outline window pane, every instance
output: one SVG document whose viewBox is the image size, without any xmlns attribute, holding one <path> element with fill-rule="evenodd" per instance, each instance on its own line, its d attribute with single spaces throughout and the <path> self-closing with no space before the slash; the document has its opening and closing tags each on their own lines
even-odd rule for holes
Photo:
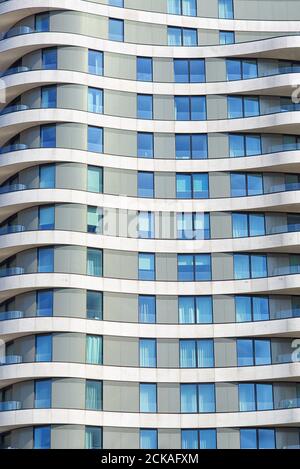
<svg viewBox="0 0 300 469">
<path fill-rule="evenodd" d="M 255 389 L 255 385 L 253 384 L 239 384 L 239 409 L 241 412 L 250 411 L 254 411 L 256 410 Z"/>
<path fill-rule="evenodd" d="M 195 174 L 194 172 L 193 177 L 193 198 L 199 199 L 202 198 L 207 198 L 209 197 L 208 188 L 208 174 L 204 173 L 200 174 Z"/>
<path fill-rule="evenodd" d="M 103 113 L 103 91 L 100 89 L 88 87 L 88 112 L 97 113 Z M 91 134 L 90 137 L 92 137 Z"/>
<path fill-rule="evenodd" d="M 197 364 L 196 359 L 196 344 L 195 340 L 180 340 L 180 367 L 183 368 L 196 368 Z"/>
<path fill-rule="evenodd" d="M 193 83 L 200 83 L 205 82 L 205 60 L 203 59 L 193 59 L 189 61 L 190 67 L 190 82 Z"/>
<path fill-rule="evenodd" d="M 178 255 L 178 280 L 183 281 L 193 281 L 194 279 L 194 257 L 191 255 Z"/>
<path fill-rule="evenodd" d="M 157 441 L 157 430 L 143 429 L 141 430 L 140 431 L 140 448 L 143 449 L 157 449 L 158 444 Z"/>
<path fill-rule="evenodd" d="M 271 384 L 257 384 L 256 386 L 257 402 L 257 410 L 272 410 L 273 408 L 273 385 Z"/>
<path fill-rule="evenodd" d="M 56 126 L 51 124 L 46 124 L 48 125 L 44 125 L 40 126 L 40 146 L 43 148 L 55 148 L 56 146 Z"/>
<path fill-rule="evenodd" d="M 48 48 L 42 50 L 42 65 L 43 69 L 50 69 L 52 70 L 57 69 L 57 49 L 55 48 Z"/>
<path fill-rule="evenodd" d="M 256 60 L 243 60 L 242 63 L 242 69 L 243 79 L 247 79 L 256 78 L 258 75 L 257 68 L 257 64 Z"/>
<path fill-rule="evenodd" d="M 233 19 L 233 0 L 219 0 L 219 18 Z"/>
<path fill-rule="evenodd" d="M 123 20 L 113 19 L 109 18 L 109 40 L 123 42 L 124 40 L 124 24 Z"/>
<path fill-rule="evenodd" d="M 248 322 L 252 320 L 251 307 L 251 297 L 242 296 L 239 296 L 235 297 L 235 306 L 236 318 L 236 322 Z"/>
<path fill-rule="evenodd" d="M 137 57 L 137 80 L 144 81 L 152 81 L 153 77 L 152 72 L 152 58 L 142 57 Z"/>
<path fill-rule="evenodd" d="M 103 305 L 102 293 L 94 291 L 87 291 L 87 318 L 89 319 L 93 319 L 102 320 L 102 303 Z"/>
<path fill-rule="evenodd" d="M 102 251 L 98 249 L 87 248 L 87 275 L 95 276 L 99 277 L 102 276 Z"/>
<path fill-rule="evenodd" d="M 102 221 L 103 215 L 102 208 L 88 206 L 87 215 L 87 231 L 90 233 L 102 233 Z"/>
<path fill-rule="evenodd" d="M 256 321 L 261 321 L 268 320 L 269 318 L 269 303 L 268 298 L 264 297 L 253 297 L 253 320 Z"/>
<path fill-rule="evenodd" d="M 44 108 L 56 108 L 57 104 L 57 89 L 55 84 L 54 86 L 52 86 L 42 87 L 41 92 L 41 107 Z"/>
<path fill-rule="evenodd" d="M 176 158 L 179 159 L 190 159 L 191 157 L 191 135 L 179 134 L 175 136 L 176 152 Z"/>
<path fill-rule="evenodd" d="M 111 6 L 124 7 L 124 0 L 109 0 L 108 4 Z"/>
<path fill-rule="evenodd" d="M 54 270 L 54 249 L 53 247 L 47 248 L 49 247 L 44 247 L 42 248 L 38 248 L 38 272 L 53 272 Z"/>
<path fill-rule="evenodd" d="M 199 97 L 191 97 L 191 120 L 205 120 L 206 118 L 206 98 L 203 96 Z"/>
<path fill-rule="evenodd" d="M 265 235 L 265 216 L 262 214 L 250 214 L 249 217 L 249 228 L 250 236 L 260 236 Z"/>
<path fill-rule="evenodd" d="M 240 445 L 241 449 L 257 449 L 256 429 L 243 429 L 241 430 L 240 431 L 240 438 L 241 442 Z"/>
<path fill-rule="evenodd" d="M 36 337 L 36 352 L 35 361 L 38 362 L 50 362 L 52 359 L 52 336 L 50 335 L 39 335 L 37 336 Z"/>
<path fill-rule="evenodd" d="M 231 197 L 240 197 L 245 196 L 247 195 L 246 186 L 246 174 L 232 173 L 231 176 Z"/>
<path fill-rule="evenodd" d="M 220 31 L 219 36 L 219 43 L 222 45 L 231 44 L 235 43 L 235 36 L 234 32 L 230 31 Z"/>
<path fill-rule="evenodd" d="M 156 361 L 156 340 L 154 339 L 140 339 L 139 345 L 140 349 L 140 367 L 151 367 L 155 368 L 157 366 Z"/>
<path fill-rule="evenodd" d="M 199 431 L 200 435 L 199 434 L 200 440 L 200 449 L 216 449 L 217 447 L 217 439 L 216 430 L 210 429 L 206 429 L 208 430 L 201 430 Z"/>
<path fill-rule="evenodd" d="M 207 135 L 205 134 L 195 134 L 191 136 L 192 140 L 192 158 L 195 159 L 204 159 L 208 157 L 208 142 Z"/>
<path fill-rule="evenodd" d="M 249 255 L 243 254 L 235 254 L 234 257 L 234 278 L 237 279 L 245 279 L 250 278 L 250 270 Z"/>
<path fill-rule="evenodd" d="M 215 385 L 213 384 L 200 384 L 198 387 L 198 406 L 199 412 L 204 412 L 208 413 L 215 412 Z"/>
<path fill-rule="evenodd" d="M 139 304 L 139 322 L 142 323 L 156 323 L 156 300 L 155 296 L 151 296 L 139 295 L 138 306 Z"/>
<path fill-rule="evenodd" d="M 96 364 L 101 365 L 102 363 L 102 337 L 100 336 L 87 335 L 86 338 L 86 363 L 89 364 Z"/>
<path fill-rule="evenodd" d="M 256 278 L 267 277 L 267 257 L 262 255 L 252 255 L 250 259 L 251 259 L 251 276 L 252 278 Z"/>
<path fill-rule="evenodd" d="M 252 340 L 244 339 L 238 339 L 237 342 L 237 348 L 238 366 L 252 366 L 254 365 L 253 348 L 253 342 Z"/>
<path fill-rule="evenodd" d="M 262 153 L 261 144 L 261 137 L 256 135 L 246 135 L 245 139 L 246 143 L 246 155 L 249 156 L 258 155 Z"/>
<path fill-rule="evenodd" d="M 196 0 L 181 0 L 182 2 L 182 13 L 183 15 L 192 16 L 196 16 L 197 7 L 196 6 Z"/>
<path fill-rule="evenodd" d="M 150 239 L 155 237 L 154 220 L 154 214 L 150 212 L 139 212 L 138 215 L 138 234 L 139 238 Z"/>
<path fill-rule="evenodd" d="M 271 364 L 271 345 L 270 340 L 255 340 L 255 364 L 258 365 L 266 365 Z"/>
<path fill-rule="evenodd" d="M 50 28 L 50 17 L 49 12 L 45 12 L 45 13 L 36 14 L 35 17 L 35 31 L 38 32 L 48 32 Z"/>
<path fill-rule="evenodd" d="M 51 393 L 52 383 L 51 379 L 43 380 L 36 380 L 35 383 L 35 398 L 34 407 L 37 408 L 41 408 L 45 409 L 47 408 L 51 408 Z"/>
<path fill-rule="evenodd" d="M 101 410 L 102 408 L 102 384 L 100 381 L 92 380 L 88 380 L 87 379 L 86 384 L 85 409 L 89 410 Z"/>
<path fill-rule="evenodd" d="M 37 316 L 41 316 L 48 317 L 53 315 L 53 291 L 51 290 L 41 290 L 37 292 Z"/>
<path fill-rule="evenodd" d="M 181 46 L 182 44 L 182 33 L 181 28 L 172 27 L 168 27 L 168 45 L 171 46 Z"/>
<path fill-rule="evenodd" d="M 182 32 L 183 38 L 183 46 L 197 46 L 198 42 L 197 34 L 198 34 L 197 30 L 195 29 L 187 28 L 183 28 Z"/>
<path fill-rule="evenodd" d="M 140 412 L 157 412 L 157 409 L 156 384 L 140 384 Z"/>
<path fill-rule="evenodd" d="M 191 213 L 178 213 L 177 216 L 177 235 L 178 239 L 193 239 L 195 238 L 194 234 L 193 225 L 193 214 Z"/>
<path fill-rule="evenodd" d="M 34 449 L 50 449 L 51 447 L 51 427 L 49 426 L 45 426 L 41 427 L 35 427 L 34 430 Z"/>
<path fill-rule="evenodd" d="M 44 166 L 40 166 L 40 187 L 41 189 L 48 188 L 54 188 L 55 186 L 55 165 L 42 165 Z"/>
<path fill-rule="evenodd" d="M 195 298 L 191 296 L 192 297 L 179 297 L 178 302 L 179 300 L 179 322 L 183 324 L 191 324 L 195 323 Z"/>
<path fill-rule="evenodd" d="M 181 198 L 183 199 L 188 198 L 192 198 L 192 179 L 191 175 L 187 174 L 177 174 L 176 177 L 176 194 L 177 198 Z"/>
<path fill-rule="evenodd" d="M 244 115 L 245 117 L 258 116 L 260 112 L 259 107 L 259 98 L 257 97 L 245 97 L 244 100 Z"/>
<path fill-rule="evenodd" d="M 239 96 L 230 96 L 227 98 L 228 106 L 228 118 L 232 119 L 233 118 L 242 118 L 243 116 L 243 98 Z"/>
<path fill-rule="evenodd" d="M 137 138 L 138 152 L 138 157 L 153 158 L 154 154 L 153 135 L 154 134 L 150 133 L 138 132 Z"/>
<path fill-rule="evenodd" d="M 271 429 L 258 429 L 258 433 L 259 449 L 275 449 L 276 445 L 275 444 L 275 431 Z"/>
<path fill-rule="evenodd" d="M 214 345 L 213 340 L 209 339 L 203 339 L 197 341 L 197 358 L 198 368 L 213 368 L 214 366 Z"/>
<path fill-rule="evenodd" d="M 239 213 L 233 213 L 232 216 L 232 223 L 233 237 L 235 238 L 248 237 L 248 216 L 247 214 Z"/>
<path fill-rule="evenodd" d="M 208 296 L 197 296 L 196 299 L 196 322 L 199 324 L 211 323 L 213 322 L 212 307 L 212 297 Z"/>
<path fill-rule="evenodd" d="M 88 126 L 88 151 L 93 152 L 102 153 L 103 151 L 103 129 L 98 127 Z"/>
<path fill-rule="evenodd" d="M 227 80 L 231 81 L 236 80 L 241 80 L 242 78 L 242 69 L 241 62 L 240 60 L 232 59 L 227 59 L 226 61 L 227 75 Z"/>
<path fill-rule="evenodd" d="M 249 196 L 254 195 L 258 195 L 263 194 L 263 182 L 262 175 L 258 174 L 248 174 L 247 177 L 248 194 Z"/>
<path fill-rule="evenodd" d="M 190 120 L 190 98 L 188 97 L 175 97 L 175 119 L 178 120 L 182 121 L 186 121 Z"/>
<path fill-rule="evenodd" d="M 182 449 L 198 449 L 199 444 L 198 439 L 198 431 L 196 430 L 182 430 L 181 436 L 182 442 Z"/>
<path fill-rule="evenodd" d="M 155 280 L 155 258 L 154 254 L 140 253 L 139 256 L 139 280 Z"/>
<path fill-rule="evenodd" d="M 50 230 L 54 229 L 55 215 L 55 210 L 54 206 L 42 206 L 40 207 L 39 208 L 39 229 L 42 230 Z"/>
<path fill-rule="evenodd" d="M 195 384 L 184 384 L 180 386 L 181 396 L 181 413 L 197 413 L 198 409 L 197 404 L 197 385 Z"/>
<path fill-rule="evenodd" d="M 211 278 L 211 258 L 210 254 L 200 254 L 195 256 L 195 280 L 197 281 L 201 281 L 210 280 Z"/>
<path fill-rule="evenodd" d="M 138 174 L 138 196 L 140 197 L 144 197 L 153 198 L 154 196 L 154 173 L 150 172 L 143 172 L 139 171 Z"/>
<path fill-rule="evenodd" d="M 85 428 L 85 448 L 88 449 L 101 449 L 102 446 L 101 441 L 102 437 L 102 433 L 101 428 L 97 427 L 92 427 L 90 426 Z"/>
<path fill-rule="evenodd" d="M 189 61 L 184 59 L 174 59 L 174 70 L 175 82 L 178 83 L 187 83 L 190 81 L 189 72 Z"/>
<path fill-rule="evenodd" d="M 99 76 L 103 75 L 103 53 L 98 51 L 93 50 L 89 50 L 88 53 L 88 71 L 90 74 L 99 75 Z"/>
<path fill-rule="evenodd" d="M 103 191 L 103 185 L 102 180 L 103 178 L 102 173 L 103 175 L 102 169 L 94 166 L 88 166 L 87 189 L 90 192 L 102 193 Z"/>
<path fill-rule="evenodd" d="M 167 10 L 169 14 L 176 14 L 180 15 L 181 13 L 181 0 L 168 0 L 168 10 Z"/>
<path fill-rule="evenodd" d="M 235 134 L 229 135 L 229 137 L 230 157 L 241 157 L 245 155 L 244 139 L 244 135 L 235 135 L 233 135 Z"/>
<path fill-rule="evenodd" d="M 153 96 L 151 95 L 143 95 L 141 94 L 137 96 L 137 117 L 140 119 L 152 119 L 153 117 Z"/>
</svg>

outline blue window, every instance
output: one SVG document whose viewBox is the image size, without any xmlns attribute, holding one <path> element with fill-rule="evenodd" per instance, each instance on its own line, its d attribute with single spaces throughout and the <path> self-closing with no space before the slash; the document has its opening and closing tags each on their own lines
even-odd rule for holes
<svg viewBox="0 0 300 469">
<path fill-rule="evenodd" d="M 57 89 L 56 85 L 52 85 L 50 86 L 46 86 L 41 88 L 41 107 L 44 108 L 56 108 L 57 104 Z"/>
<path fill-rule="evenodd" d="M 90 233 L 102 233 L 103 225 L 102 227 L 103 213 L 102 208 L 90 206 L 88 206 L 87 213 L 87 231 Z"/>
<path fill-rule="evenodd" d="M 95 166 L 88 166 L 87 181 L 87 189 L 89 192 L 102 193 L 103 191 L 103 169 Z"/>
<path fill-rule="evenodd" d="M 215 384 L 185 384 L 181 386 L 181 413 L 210 413 L 215 412 Z"/>
<path fill-rule="evenodd" d="M 238 385 L 239 395 L 239 411 L 243 412 L 248 411 L 255 411 L 256 409 L 255 385 L 247 383 L 248 384 L 240 384 Z"/>
<path fill-rule="evenodd" d="M 52 148 L 56 147 L 56 125 L 48 124 L 44 125 L 40 125 L 40 146 L 43 148 Z"/>
<path fill-rule="evenodd" d="M 212 323 L 212 296 L 181 296 L 178 298 L 179 316 L 179 323 L 184 324 L 190 324 L 197 323 L 199 324 Z"/>
<path fill-rule="evenodd" d="M 252 429 L 240 429 L 240 445 L 241 449 L 276 449 L 275 435 L 275 431 L 272 429 L 256 429 L 250 428 Z"/>
<path fill-rule="evenodd" d="M 154 138 L 153 133 L 139 132 L 138 131 L 137 138 L 137 153 L 138 157 L 149 158 L 153 158 L 154 156 Z"/>
<path fill-rule="evenodd" d="M 39 316 L 48 317 L 53 315 L 53 290 L 41 290 L 37 291 L 37 296 L 36 300 L 37 304 L 37 313 L 36 311 L 37 316 Z"/>
<path fill-rule="evenodd" d="M 123 42 L 124 40 L 124 21 L 122 20 L 109 18 L 109 40 Z"/>
<path fill-rule="evenodd" d="M 261 174 L 255 173 L 244 174 L 242 173 L 231 173 L 231 197 L 237 197 L 248 196 L 259 195 L 263 194 L 263 178 Z"/>
<path fill-rule="evenodd" d="M 266 365 L 271 364 L 271 344 L 270 340 L 256 339 L 258 340 L 246 339 L 237 339 L 237 348 L 238 366 Z"/>
<path fill-rule="evenodd" d="M 252 156 L 257 155 L 262 153 L 261 146 L 261 137 L 258 135 L 252 135 L 250 134 L 245 136 L 241 135 L 233 134 L 229 136 L 230 156 L 231 157 Z"/>
<path fill-rule="evenodd" d="M 146 57 L 137 57 L 137 80 L 142 81 L 153 81 L 153 71 L 152 58 Z"/>
<path fill-rule="evenodd" d="M 258 75 L 258 70 L 257 61 L 254 59 L 245 59 L 241 60 L 237 59 L 226 59 L 227 75 L 227 80 L 236 80 L 256 78 Z"/>
<path fill-rule="evenodd" d="M 33 445 L 34 449 L 50 449 L 51 447 L 51 427 L 49 426 L 40 426 L 38 427 L 34 427 L 34 432 L 33 438 L 34 440 Z"/>
<path fill-rule="evenodd" d="M 228 96 L 227 100 L 228 104 L 228 118 L 236 118 L 247 117 L 258 116 L 260 113 L 259 102 L 259 98 L 254 96 L 247 97 L 235 96 Z"/>
<path fill-rule="evenodd" d="M 99 249 L 89 248 L 87 250 L 87 275 L 95 276 L 100 277 L 102 276 L 102 250 Z"/>
<path fill-rule="evenodd" d="M 197 11 L 196 0 L 168 0 L 168 13 L 171 14 L 182 15 L 191 16 L 195 16 L 197 15 Z"/>
<path fill-rule="evenodd" d="M 212 339 L 202 339 L 198 340 L 180 340 L 180 368 L 210 368 L 214 367 L 214 344 Z"/>
<path fill-rule="evenodd" d="M 180 96 L 174 97 L 175 103 L 175 119 L 180 121 L 195 120 L 206 120 L 206 100 L 205 96 L 185 97 Z"/>
<path fill-rule="evenodd" d="M 101 365 L 103 361 L 103 347 L 102 336 L 88 335 L 86 337 L 86 363 L 89 364 L 94 364 Z"/>
<path fill-rule="evenodd" d="M 249 79 L 258 77 L 258 70 L 257 61 L 254 59 L 244 59 L 242 62 L 242 75 L 243 79 Z"/>
<path fill-rule="evenodd" d="M 55 219 L 55 207 L 53 206 L 40 206 L 39 209 L 39 229 L 42 230 L 52 230 L 54 229 Z"/>
<path fill-rule="evenodd" d="M 140 449 L 157 449 L 158 445 L 158 437 L 157 430 L 153 429 L 141 429 L 140 432 Z"/>
<path fill-rule="evenodd" d="M 154 173 L 152 172 L 143 172 L 139 171 L 138 174 L 138 196 L 140 197 L 144 197 L 153 198 L 154 196 Z"/>
<path fill-rule="evenodd" d="M 153 96 L 151 95 L 140 94 L 138 95 L 137 96 L 137 117 L 140 119 L 153 119 Z"/>
<path fill-rule="evenodd" d="M 177 239 L 210 239 L 210 218 L 208 213 L 189 213 L 183 212 L 177 214 Z"/>
<path fill-rule="evenodd" d="M 256 255 L 238 254 L 234 254 L 234 278 L 239 279 L 256 278 L 267 277 L 268 274 L 267 269 L 267 257 L 264 255 Z"/>
<path fill-rule="evenodd" d="M 152 324 L 156 323 L 156 298 L 155 296 L 145 295 L 139 295 L 138 301 L 139 317 L 139 322 L 142 323 L 147 323 Z"/>
<path fill-rule="evenodd" d="M 205 59 L 174 59 L 174 75 L 176 83 L 189 83 L 187 82 L 196 83 L 201 83 L 206 81 L 205 72 Z"/>
<path fill-rule="evenodd" d="M 258 383 L 260 384 L 256 384 L 256 402 L 257 410 L 261 411 L 262 410 L 271 410 L 274 408 L 273 395 L 273 385 L 271 384 L 266 384 Z"/>
<path fill-rule="evenodd" d="M 260 236 L 265 235 L 265 218 L 264 214 L 254 214 L 236 213 L 232 213 L 232 223 L 233 237 L 236 238 L 252 236 Z"/>
<path fill-rule="evenodd" d="M 85 408 L 88 410 L 93 410 L 98 411 L 102 409 L 102 383 L 101 381 L 91 380 L 86 380 L 86 385 L 85 404 Z"/>
<path fill-rule="evenodd" d="M 54 270 L 54 248 L 52 247 L 40 247 L 42 248 L 38 248 L 38 272 L 53 272 Z"/>
<path fill-rule="evenodd" d="M 52 383 L 51 379 L 44 379 L 42 380 L 36 380 L 35 383 L 35 399 L 34 404 L 35 408 L 41 408 L 45 409 L 47 408 L 51 408 L 51 397 Z"/>
<path fill-rule="evenodd" d="M 89 87 L 88 90 L 88 112 L 97 113 L 103 113 L 103 90 L 101 89 L 93 88 Z"/>
<path fill-rule="evenodd" d="M 208 173 L 202 173 L 184 174 L 176 173 L 176 194 L 177 198 L 185 199 L 186 198 L 193 198 L 197 199 L 204 198 L 208 198 L 209 194 L 208 181 Z"/>
<path fill-rule="evenodd" d="M 92 126 L 88 126 L 88 151 L 93 152 L 102 153 L 103 151 L 103 128 L 96 127 Z"/>
<path fill-rule="evenodd" d="M 198 42 L 197 29 L 188 28 L 170 27 L 169 25 L 168 30 L 168 45 L 171 46 L 197 46 Z"/>
<path fill-rule="evenodd" d="M 235 33 L 232 31 L 220 31 L 219 36 L 219 43 L 222 45 L 231 44 L 235 43 Z"/>
<path fill-rule="evenodd" d="M 151 253 L 139 253 L 138 264 L 139 276 L 138 274 L 139 280 L 155 280 L 155 255 Z"/>
<path fill-rule="evenodd" d="M 252 311 L 253 321 L 263 321 L 268 320 L 270 316 L 269 309 L 269 301 L 267 297 L 258 296 L 256 297 L 252 297 Z"/>
<path fill-rule="evenodd" d="M 176 156 L 177 159 L 206 159 L 208 156 L 208 145 L 207 134 L 178 134 L 175 136 Z"/>
<path fill-rule="evenodd" d="M 150 239 L 154 238 L 155 236 L 154 219 L 154 214 L 151 212 L 144 212 L 144 211 L 138 213 L 138 234 L 139 238 Z"/>
<path fill-rule="evenodd" d="M 254 384 L 250 383 L 244 384 L 239 384 L 239 409 L 241 412 L 250 411 L 273 410 L 273 388 L 272 384 Z"/>
<path fill-rule="evenodd" d="M 88 71 L 90 74 L 99 75 L 99 76 L 103 75 L 103 52 L 88 49 Z"/>
<path fill-rule="evenodd" d="M 45 69 L 49 69 L 53 70 L 57 69 L 57 49 L 55 46 L 54 48 L 50 48 L 42 49 L 42 68 Z"/>
<path fill-rule="evenodd" d="M 139 351 L 140 363 L 140 367 L 148 367 L 155 368 L 157 365 L 156 343 L 156 339 L 140 339 L 139 342 Z"/>
<path fill-rule="evenodd" d="M 203 429 L 201 430 L 182 430 L 181 435 L 181 443 L 182 449 L 217 449 L 217 437 L 215 429 Z"/>
<path fill-rule="evenodd" d="M 49 12 L 44 12 L 46 13 L 40 13 L 35 15 L 35 31 L 38 32 L 48 32 L 50 29 L 50 17 Z"/>
<path fill-rule="evenodd" d="M 85 448 L 88 449 L 101 449 L 102 447 L 102 429 L 98 427 L 92 426 L 88 426 L 86 427 L 85 428 Z"/>
<path fill-rule="evenodd" d="M 233 0 L 219 0 L 219 18 L 229 19 L 233 19 L 234 17 L 233 4 Z"/>
<path fill-rule="evenodd" d="M 246 296 L 237 296 L 235 298 L 236 322 L 260 321 L 269 320 L 269 301 L 267 297 L 257 296 L 250 297 Z"/>
<path fill-rule="evenodd" d="M 87 318 L 90 319 L 102 320 L 103 314 L 103 297 L 101 292 L 94 291 L 88 290 L 87 293 L 87 299 L 86 303 L 87 313 Z"/>
<path fill-rule="evenodd" d="M 142 383 L 144 384 L 140 384 L 140 412 L 147 413 L 145 412 L 150 412 L 154 413 L 157 412 L 157 388 L 156 384 L 146 384 Z"/>
<path fill-rule="evenodd" d="M 52 361 L 52 336 L 51 334 L 45 335 L 47 334 L 43 335 L 40 335 L 36 336 L 35 345 L 35 361 L 38 362 L 48 362 Z"/>
<path fill-rule="evenodd" d="M 243 449 L 257 449 L 257 436 L 256 429 L 241 429 L 240 432 L 240 448 Z"/>
<path fill-rule="evenodd" d="M 211 279 L 211 258 L 210 254 L 200 254 L 196 255 L 178 255 L 178 280 L 183 281 L 205 281 Z"/>
<path fill-rule="evenodd" d="M 109 0 L 108 3 L 110 6 L 123 7 L 124 7 L 124 0 Z"/>
</svg>

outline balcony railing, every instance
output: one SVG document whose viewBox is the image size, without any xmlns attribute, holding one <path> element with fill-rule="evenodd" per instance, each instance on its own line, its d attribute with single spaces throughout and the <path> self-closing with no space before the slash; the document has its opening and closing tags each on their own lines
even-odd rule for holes
<svg viewBox="0 0 300 469">
<path fill-rule="evenodd" d="M 19 410 L 21 409 L 21 402 L 17 401 L 7 401 L 3 402 L 0 402 L 0 412 L 10 411 Z"/>
</svg>

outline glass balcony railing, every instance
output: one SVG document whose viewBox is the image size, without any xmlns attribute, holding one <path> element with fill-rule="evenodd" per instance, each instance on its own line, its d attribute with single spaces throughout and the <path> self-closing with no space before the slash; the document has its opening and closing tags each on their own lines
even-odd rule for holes
<svg viewBox="0 0 300 469">
<path fill-rule="evenodd" d="M 11 29 L 2 35 L 1 39 L 6 39 L 17 36 L 32 33 L 34 32 L 34 29 L 29 26 L 18 26 L 11 28 Z"/>
<path fill-rule="evenodd" d="M 17 364 L 22 363 L 23 359 L 22 360 L 22 356 L 18 355 L 6 355 L 8 356 L 1 357 L 0 360 L 0 364 L 2 365 L 6 365 Z"/>
<path fill-rule="evenodd" d="M 12 185 L 7 185 L 0 187 L 0 194 L 3 194 L 11 192 L 22 191 L 27 189 L 27 186 L 23 184 L 10 184 Z"/>
<path fill-rule="evenodd" d="M 9 276 L 20 275 L 24 274 L 25 270 L 23 267 L 13 267 L 9 268 L 4 268 L 0 269 L 0 277 L 5 277 Z"/>
<path fill-rule="evenodd" d="M 8 320 L 19 319 L 24 317 L 24 312 L 22 311 L 5 311 L 7 312 L 0 313 L 0 321 L 4 321 Z"/>
<path fill-rule="evenodd" d="M 25 150 L 28 148 L 28 145 L 22 143 L 18 143 L 18 144 L 7 145 L 3 147 L 0 149 L 0 153 L 3 154 L 12 152 L 16 151 Z"/>
<path fill-rule="evenodd" d="M 7 401 L 3 402 L 0 402 L 0 412 L 9 411 L 20 410 L 21 408 L 21 402 L 17 401 Z"/>
<path fill-rule="evenodd" d="M 30 71 L 30 68 L 26 66 L 19 66 L 17 67 L 12 67 L 5 71 L 1 76 L 3 77 L 19 73 Z"/>
<path fill-rule="evenodd" d="M 286 408 L 284 409 L 291 408 L 299 408 L 300 406 L 300 397 L 296 397 L 298 398 L 285 399 L 280 401 L 279 404 L 279 408 L 281 409 Z"/>
<path fill-rule="evenodd" d="M 4 235 L 8 234 L 17 233 L 25 231 L 25 226 L 23 225 L 13 225 L 9 226 L 5 226 L 0 228 L 0 235 Z"/>
<path fill-rule="evenodd" d="M 29 109 L 29 106 L 22 104 L 15 104 L 17 105 L 8 106 L 3 109 L 0 113 L 0 115 L 3 115 L 15 112 L 22 111 Z"/>
</svg>

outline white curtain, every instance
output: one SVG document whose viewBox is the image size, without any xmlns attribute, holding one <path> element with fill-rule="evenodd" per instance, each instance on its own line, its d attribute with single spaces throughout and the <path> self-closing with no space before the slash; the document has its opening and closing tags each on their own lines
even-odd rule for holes
<svg viewBox="0 0 300 469">
<path fill-rule="evenodd" d="M 195 301 L 194 297 L 180 297 L 179 300 L 179 322 L 183 324 L 191 324 L 195 323 Z"/>
<path fill-rule="evenodd" d="M 171 14 L 176 14 L 180 15 L 181 13 L 181 0 L 167 0 L 168 4 L 168 13 Z"/>
<path fill-rule="evenodd" d="M 204 339 L 202 340 L 198 340 L 197 343 L 197 352 L 198 366 L 199 368 L 212 367 L 214 366 L 213 351 L 213 341 L 210 339 Z"/>
<path fill-rule="evenodd" d="M 180 343 L 180 366 L 183 368 L 195 368 L 196 366 L 196 342 L 193 340 L 182 340 Z"/>
<path fill-rule="evenodd" d="M 102 362 L 102 337 L 98 336 L 94 336 L 88 335 L 86 339 L 87 341 L 86 347 L 87 347 L 86 359 L 87 363 L 92 364 L 101 364 Z"/>
</svg>

